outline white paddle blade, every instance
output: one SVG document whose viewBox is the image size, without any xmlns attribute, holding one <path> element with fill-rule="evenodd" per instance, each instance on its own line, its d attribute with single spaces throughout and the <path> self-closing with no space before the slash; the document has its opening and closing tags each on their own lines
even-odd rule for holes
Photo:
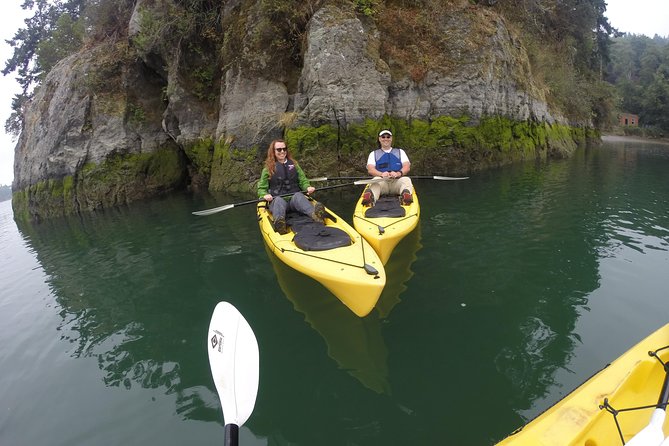
<svg viewBox="0 0 669 446">
<path fill-rule="evenodd" d="M 251 327 L 238 310 L 228 302 L 219 302 L 215 308 L 210 323 L 207 341 L 211 371 L 222 406 L 225 424 L 235 424 L 240 427 L 247 421 L 253 410 L 258 390 L 259 374 L 259 351 L 257 341 Z"/>
<path fill-rule="evenodd" d="M 666 415 L 665 409 L 655 409 L 651 417 L 649 424 L 640 431 L 625 444 L 628 446 L 659 446 L 663 444 L 664 439 L 663 426 Z"/>
<path fill-rule="evenodd" d="M 204 216 L 209 215 L 230 209 L 234 207 L 236 205 L 232 204 L 227 204 L 229 205 L 226 205 L 210 209 L 199 211 L 192 212 L 193 215 Z"/>
<path fill-rule="evenodd" d="M 470 178 L 468 177 L 456 177 L 438 176 L 434 176 L 433 179 L 438 180 L 464 180 Z"/>
<path fill-rule="evenodd" d="M 372 178 L 368 179 L 358 180 L 353 183 L 355 185 L 364 185 L 376 183 L 383 182 L 390 180 L 390 178 Z"/>
</svg>

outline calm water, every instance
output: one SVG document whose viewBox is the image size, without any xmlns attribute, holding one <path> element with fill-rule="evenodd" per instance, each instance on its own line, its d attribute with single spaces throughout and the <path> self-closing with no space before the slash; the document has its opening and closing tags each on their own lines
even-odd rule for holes
<svg viewBox="0 0 669 446">
<path fill-rule="evenodd" d="M 267 254 L 258 231 L 253 206 L 239 207 L 210 217 L 194 217 L 189 212 L 249 197 L 179 196 L 82 217 L 16 228 L 9 202 L 0 203 L 0 411 L 0 445 L 68 445 L 223 444 L 222 413 L 209 371 L 205 340 L 211 312 L 219 300 L 231 301 L 246 317 L 258 338 L 261 358 L 260 389 L 254 413 L 241 432 L 241 445 L 393 445 L 398 444 L 489 445 L 544 409 L 652 331 L 669 321 L 669 147 L 639 143 L 608 143 L 601 149 L 582 151 L 569 160 L 537 165 L 531 163 L 477 174 L 462 182 L 416 181 L 424 214 L 419 229 L 401 243 L 388 266 L 389 281 L 376 311 L 364 319 L 357 318 L 316 282 L 287 268 Z M 323 192 L 320 198 L 349 221 L 358 189 Z"/>
</svg>

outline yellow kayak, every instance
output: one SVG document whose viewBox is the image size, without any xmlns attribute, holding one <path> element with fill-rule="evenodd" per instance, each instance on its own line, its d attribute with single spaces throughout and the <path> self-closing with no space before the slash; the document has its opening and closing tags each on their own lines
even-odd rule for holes
<svg viewBox="0 0 669 446">
<path fill-rule="evenodd" d="M 287 265 L 321 283 L 352 311 L 360 317 L 366 316 L 375 306 L 386 283 L 386 276 L 383 263 L 372 247 L 346 222 L 331 211 L 326 210 L 331 217 L 325 219 L 325 225 L 309 221 L 309 217 L 286 217 L 291 231 L 283 235 L 274 231 L 272 218 L 265 202 L 260 202 L 257 207 L 257 212 L 259 227 L 268 249 Z"/>
<path fill-rule="evenodd" d="M 419 221 L 420 208 L 418 198 L 414 189 L 413 202 L 409 205 L 399 205 L 399 197 L 381 197 L 373 207 L 362 206 L 362 194 L 356 205 L 353 216 L 353 223 L 355 228 L 370 244 L 378 254 L 384 264 L 386 264 L 396 246 L 404 237 L 415 229 Z"/>
<path fill-rule="evenodd" d="M 546 411 L 499 443 L 501 445 L 563 446 L 568 445 L 597 446 L 624 445 L 648 425 L 660 395 L 666 375 L 662 363 L 669 361 L 669 323 L 636 345 Z M 669 435 L 669 421 L 658 425 L 658 432 L 662 426 L 663 432 L 658 433 L 663 437 Z M 648 352 L 656 352 L 655 356 L 651 356 Z M 637 410 L 625 409 L 647 407 Z M 619 412 L 614 418 L 614 411 Z"/>
</svg>

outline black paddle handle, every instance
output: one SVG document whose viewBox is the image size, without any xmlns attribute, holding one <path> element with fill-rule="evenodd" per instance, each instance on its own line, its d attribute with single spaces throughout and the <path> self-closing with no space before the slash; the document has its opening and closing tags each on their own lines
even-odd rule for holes
<svg viewBox="0 0 669 446">
<path fill-rule="evenodd" d="M 225 446 L 238 446 L 239 427 L 235 424 L 225 424 Z"/>
</svg>

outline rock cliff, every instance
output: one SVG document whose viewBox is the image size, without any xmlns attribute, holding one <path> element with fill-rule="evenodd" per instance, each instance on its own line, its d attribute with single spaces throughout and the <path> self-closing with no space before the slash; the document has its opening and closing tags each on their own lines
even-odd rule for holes
<svg viewBox="0 0 669 446">
<path fill-rule="evenodd" d="M 127 26 L 127 38 L 100 42 L 61 61 L 47 76 L 26 111 L 24 129 L 16 147 L 14 193 L 14 206 L 17 217 L 36 219 L 121 204 L 179 188 L 223 190 L 249 190 L 257 178 L 266 146 L 274 138 L 285 137 L 311 175 L 362 171 L 366 154 L 374 145 L 379 128 L 391 126 L 396 132 L 396 143 L 410 152 L 416 173 L 438 174 L 468 171 L 515 160 L 568 154 L 585 138 L 588 122 L 570 126 L 560 111 L 549 108 L 542 85 L 534 78 L 523 45 L 503 18 L 494 11 L 462 1 L 445 2 L 430 20 L 430 28 L 403 29 L 378 25 L 383 19 L 406 18 L 421 11 L 387 7 L 381 20 L 375 20 L 357 11 L 353 2 L 315 1 L 297 41 L 291 43 L 283 54 L 263 42 L 257 31 L 271 19 L 259 1 L 227 1 L 220 11 L 223 36 L 205 41 L 151 34 L 152 24 L 184 10 L 171 0 L 138 0 Z M 234 54 L 216 48 L 212 42 L 234 49 Z M 419 172 L 425 164 L 441 171 Z M 429 46 L 416 49 L 415 41 Z"/>
</svg>

